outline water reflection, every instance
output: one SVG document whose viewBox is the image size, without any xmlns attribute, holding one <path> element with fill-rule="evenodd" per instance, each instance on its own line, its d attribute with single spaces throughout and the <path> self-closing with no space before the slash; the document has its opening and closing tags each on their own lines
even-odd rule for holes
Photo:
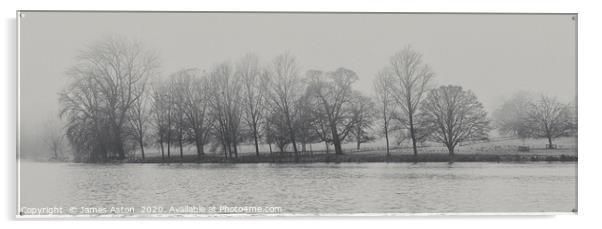
<svg viewBox="0 0 602 229">
<path fill-rule="evenodd" d="M 503 163 L 456 163 L 450 166 L 446 163 L 410 163 L 272 164 L 122 164 L 106 165 L 21 162 L 21 206 L 34 207 L 59 206 L 124 206 L 129 207 L 152 206 L 180 206 L 187 205 L 210 206 L 280 206 L 284 213 L 392 213 L 437 212 L 568 212 L 576 207 L 576 163 L 525 163 L 521 164 Z"/>
</svg>

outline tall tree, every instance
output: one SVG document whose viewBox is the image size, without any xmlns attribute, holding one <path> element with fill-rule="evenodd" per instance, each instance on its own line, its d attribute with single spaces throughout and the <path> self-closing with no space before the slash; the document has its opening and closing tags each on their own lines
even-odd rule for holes
<svg viewBox="0 0 602 229">
<path fill-rule="evenodd" d="M 373 101 L 368 97 L 362 95 L 357 91 L 353 97 L 355 99 L 352 101 L 351 110 L 352 119 L 354 120 L 354 127 L 351 131 L 355 141 L 356 145 L 356 149 L 359 150 L 362 143 L 370 142 L 374 140 L 375 138 L 371 130 L 374 123 L 375 113 L 375 105 Z"/>
<path fill-rule="evenodd" d="M 259 140 L 260 136 L 259 132 L 262 128 L 264 111 L 265 107 L 266 93 L 269 74 L 262 70 L 259 65 L 259 60 L 255 55 L 247 54 L 236 64 L 236 73 L 241 79 L 243 83 L 242 89 L 243 91 L 243 105 L 244 115 L 243 117 L 250 130 L 254 142 L 256 155 L 259 156 Z"/>
<path fill-rule="evenodd" d="M 390 63 L 391 75 L 393 79 L 390 85 L 391 94 L 400 112 L 400 116 L 397 120 L 402 120 L 402 124 L 408 129 L 412 142 L 413 151 L 415 159 L 417 159 L 417 138 L 416 134 L 420 121 L 415 118 L 420 109 L 421 102 L 428 91 L 429 83 L 434 76 L 434 74 L 429 66 L 423 62 L 422 55 L 414 50 L 409 45 L 390 58 Z"/>
<path fill-rule="evenodd" d="M 444 144 L 448 149 L 450 157 L 450 162 L 454 162 L 454 152 L 455 148 L 459 143 L 469 141 L 484 140 L 488 138 L 489 124 L 486 113 L 482 105 L 472 91 L 465 91 L 459 86 L 448 85 L 450 86 L 442 86 L 436 89 L 431 90 L 423 103 L 423 108 L 421 114 L 425 126 L 429 126 L 432 131 L 430 136 L 431 140 Z"/>
<path fill-rule="evenodd" d="M 223 63 L 216 66 L 210 74 L 211 94 L 212 92 L 211 105 L 214 119 L 217 120 L 217 136 L 221 143 L 224 150 L 225 157 L 238 157 L 238 144 L 240 140 L 240 126 L 242 115 L 242 84 L 240 79 L 236 73 L 235 75 L 232 66 L 228 63 Z"/>
<path fill-rule="evenodd" d="M 125 159 L 126 149 L 125 145 L 129 135 L 126 130 L 129 116 L 129 111 L 135 102 L 143 95 L 144 89 L 143 85 L 147 77 L 154 74 L 158 64 L 156 57 L 152 53 L 145 50 L 139 43 L 116 38 L 112 38 L 96 43 L 81 52 L 77 59 L 77 64 L 68 71 L 71 81 L 67 87 L 60 93 L 61 117 L 65 117 L 67 121 L 67 136 L 72 144 L 76 144 L 75 153 L 90 160 L 105 160 L 110 157 Z"/>
<path fill-rule="evenodd" d="M 535 137 L 547 138 L 548 142 L 548 148 L 554 148 L 553 139 L 562 136 L 568 136 L 576 126 L 573 122 L 570 106 L 559 102 L 557 99 L 547 96 L 541 96 L 539 100 L 531 103 L 528 116 L 528 122 L 532 132 Z"/>
<path fill-rule="evenodd" d="M 289 132 L 286 116 L 282 112 L 282 111 L 278 109 L 274 109 L 269 115 L 268 120 L 265 126 L 266 132 L 266 142 L 269 144 L 271 149 L 271 144 L 275 144 L 278 148 L 280 153 L 285 152 L 288 145 L 292 142 L 290 137 L 288 136 Z"/>
<path fill-rule="evenodd" d="M 374 88 L 376 96 L 376 100 L 378 103 L 378 113 L 382 121 L 382 133 L 384 134 L 386 142 L 386 155 L 390 157 L 389 141 L 389 137 L 390 123 L 394 115 L 394 110 L 392 97 L 390 88 L 389 86 L 392 82 L 392 78 L 390 77 L 390 73 L 387 69 L 383 69 L 377 73 L 373 83 Z"/>
<path fill-rule="evenodd" d="M 303 89 L 298 74 L 298 65 L 294 56 L 287 52 L 276 57 L 273 62 L 269 72 L 270 76 L 269 96 L 269 100 L 272 106 L 276 109 L 276 113 L 283 115 L 287 128 L 288 136 L 292 144 L 296 159 L 298 160 L 298 153 L 295 132 L 293 125 L 297 110 L 295 106 L 299 97 L 301 96 Z"/>
<path fill-rule="evenodd" d="M 189 98 L 186 97 L 190 94 L 185 93 L 191 90 L 193 70 L 187 69 L 183 69 L 169 76 L 169 80 L 170 88 L 169 97 L 174 109 L 173 116 L 172 121 L 173 119 L 175 139 L 178 143 L 180 156 L 180 160 L 183 160 L 183 147 L 186 133 L 188 128 L 187 123 L 185 118 L 186 110 L 186 102 Z"/>
<path fill-rule="evenodd" d="M 206 75 L 201 74 L 197 69 L 188 69 L 186 73 L 191 78 L 189 82 L 191 84 L 182 91 L 184 95 L 183 111 L 185 118 L 186 127 L 189 132 L 190 141 L 195 144 L 197 151 L 197 157 L 200 159 L 204 153 L 204 146 L 208 143 L 210 134 L 213 126 L 212 118 L 210 114 L 210 101 L 212 98 L 209 80 Z"/>
<path fill-rule="evenodd" d="M 174 107 L 171 98 L 170 90 L 171 85 L 167 83 L 163 82 L 157 82 L 153 85 L 152 96 L 152 109 L 151 113 L 153 122 L 152 123 L 155 128 L 155 134 L 160 147 L 162 156 L 162 160 L 165 161 L 165 143 L 167 146 L 167 158 L 170 159 L 171 157 L 171 150 L 170 152 L 172 138 L 173 120 Z"/>
<path fill-rule="evenodd" d="M 340 68 L 332 72 L 325 74 L 319 71 L 312 71 L 308 72 L 308 79 L 307 94 L 314 104 L 316 115 L 314 116 L 323 120 L 318 124 L 327 126 L 329 134 L 335 149 L 335 154 L 339 155 L 343 153 L 341 145 L 344 140 L 352 131 L 358 120 L 353 118 L 352 109 L 354 97 L 354 92 L 351 87 L 354 82 L 358 80 L 357 74 L 350 69 Z"/>
<path fill-rule="evenodd" d="M 320 142 L 321 138 L 313 129 L 315 120 L 314 109 L 313 105 L 307 94 L 299 98 L 297 105 L 298 108 L 297 117 L 294 127 L 297 133 L 296 135 L 301 143 L 303 153 L 307 151 L 306 145 L 309 144 L 310 146 L 310 152 L 312 143 Z"/>
<path fill-rule="evenodd" d="M 43 140 L 45 144 L 50 150 L 53 154 L 49 157 L 54 160 L 64 160 L 64 143 L 65 135 L 60 125 L 57 121 L 55 117 L 50 117 L 44 125 L 43 133 Z"/>
<path fill-rule="evenodd" d="M 147 106 L 146 96 L 141 96 L 138 100 L 133 103 L 131 108 L 129 111 L 129 119 L 128 119 L 130 127 L 132 131 L 132 136 L 138 144 L 140 148 L 141 152 L 142 159 L 145 160 L 145 153 L 144 149 L 145 137 L 148 127 L 148 121 L 149 117 L 148 114 L 149 110 L 148 110 Z"/>
<path fill-rule="evenodd" d="M 494 111 L 493 115 L 495 124 L 501 134 L 515 136 L 521 139 L 524 143 L 525 139 L 532 137 L 533 133 L 532 129 L 529 124 L 529 116 L 531 105 L 533 102 L 531 96 L 526 92 L 518 92 L 502 104 L 500 108 Z"/>
</svg>

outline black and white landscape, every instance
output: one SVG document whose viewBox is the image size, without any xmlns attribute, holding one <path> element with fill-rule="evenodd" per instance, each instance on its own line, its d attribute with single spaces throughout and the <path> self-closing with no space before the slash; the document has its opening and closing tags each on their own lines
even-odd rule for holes
<svg viewBox="0 0 602 229">
<path fill-rule="evenodd" d="M 308 13 L 108 12 L 66 12 L 20 11 L 19 16 L 19 185 L 17 214 L 23 216 L 125 216 L 288 215 L 455 213 L 568 213 L 577 211 L 577 187 L 576 14 L 444 14 Z"/>
</svg>

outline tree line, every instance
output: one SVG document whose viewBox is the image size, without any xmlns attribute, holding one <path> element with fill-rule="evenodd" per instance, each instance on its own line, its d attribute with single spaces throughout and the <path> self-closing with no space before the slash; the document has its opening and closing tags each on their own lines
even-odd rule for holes
<svg viewBox="0 0 602 229">
<path fill-rule="evenodd" d="M 411 141 L 413 154 L 417 158 L 419 144 L 428 140 L 446 145 L 452 160 L 455 148 L 460 142 L 487 141 L 491 125 L 486 112 L 474 93 L 459 86 L 451 85 L 435 87 L 432 81 L 436 74 L 423 60 L 421 54 L 408 46 L 394 54 L 381 70 L 377 72 L 373 84 L 375 96 L 370 97 L 353 88 L 359 77 L 353 70 L 343 67 L 331 70 L 310 70 L 303 72 L 296 57 L 287 51 L 264 63 L 254 54 L 248 54 L 233 62 L 224 61 L 207 70 L 193 68 L 180 70 L 165 77 L 158 77 L 159 62 L 155 54 L 143 48 L 139 43 L 121 39 L 108 39 L 88 47 L 77 57 L 78 63 L 67 71 L 70 81 L 60 94 L 61 118 L 66 122 L 65 133 L 77 161 L 102 162 L 115 159 L 124 159 L 128 153 L 139 151 L 145 159 L 145 147 L 152 145 L 159 149 L 163 160 L 184 156 L 184 146 L 195 146 L 198 159 L 205 155 L 206 145 L 213 152 L 221 152 L 225 158 L 237 158 L 241 144 L 252 143 L 256 155 L 260 156 L 260 145 L 267 144 L 271 153 L 291 151 L 296 159 L 314 143 L 324 143 L 328 152 L 332 146 L 336 155 L 343 154 L 342 143 L 354 142 L 358 150 L 361 144 L 382 136 L 386 139 L 386 155 L 390 157 L 389 140 L 392 132 L 400 132 Z M 530 112 L 530 123 L 548 122 L 540 119 L 549 115 L 543 112 Z M 529 137 L 541 137 L 541 131 L 529 131 Z M 529 124 L 529 128 L 536 128 L 542 125 Z M 542 101 L 535 106 L 548 107 Z M 560 134 L 548 134 L 551 139 Z M 504 124 L 503 129 L 514 129 Z M 554 132 L 556 126 L 546 131 Z M 555 126 L 555 121 L 546 126 Z"/>
<path fill-rule="evenodd" d="M 551 149 L 556 147 L 552 140 L 559 137 L 572 136 L 577 136 L 577 127 L 576 106 L 571 103 L 566 104 L 558 101 L 556 98 L 544 95 L 538 96 L 534 96 L 527 92 L 522 91 L 515 94 L 508 100 L 503 103 L 493 114 L 499 131 L 504 134 L 515 136 L 522 140 L 530 138 L 542 138 L 546 139 L 548 143 L 546 147 Z"/>
</svg>

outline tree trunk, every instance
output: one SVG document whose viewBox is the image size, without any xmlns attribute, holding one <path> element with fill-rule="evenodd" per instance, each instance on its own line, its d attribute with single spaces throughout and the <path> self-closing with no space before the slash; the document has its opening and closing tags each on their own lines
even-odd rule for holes
<svg viewBox="0 0 602 229">
<path fill-rule="evenodd" d="M 292 126 L 292 122 L 290 118 L 290 113 L 289 115 L 288 111 L 284 113 L 286 113 L 287 123 L 289 131 L 289 133 L 293 147 L 293 148 L 295 155 L 295 160 L 298 161 L 298 151 L 296 143 L 294 131 Z"/>
<path fill-rule="evenodd" d="M 229 158 L 232 158 L 232 153 L 231 144 L 229 143 L 227 143 L 227 153 Z"/>
<path fill-rule="evenodd" d="M 167 153 L 168 161 L 171 161 L 171 154 L 170 156 L 171 150 L 171 141 L 172 140 L 168 139 L 167 144 Z"/>
<path fill-rule="evenodd" d="M 386 147 L 386 154 L 388 158 L 390 156 L 389 143 L 388 132 L 385 126 L 385 131 Z"/>
<path fill-rule="evenodd" d="M 119 161 L 125 159 L 125 151 L 123 147 L 123 144 L 120 138 L 119 137 L 115 137 L 117 138 L 116 144 L 117 142 L 116 149 Z"/>
<path fill-rule="evenodd" d="M 199 161 L 204 153 L 204 147 L 200 140 L 197 139 L 196 141 L 197 155 L 197 159 L 198 157 Z"/>
<path fill-rule="evenodd" d="M 144 162 L 145 158 L 145 154 L 144 150 L 143 141 L 144 140 L 140 139 L 139 142 L 141 150 L 142 159 Z"/>
<path fill-rule="evenodd" d="M 414 127 L 411 115 L 410 117 L 410 133 L 412 142 L 414 157 L 414 162 L 416 162 L 418 161 L 417 150 L 416 140 Z"/>
<path fill-rule="evenodd" d="M 387 109 L 387 101 L 386 99 L 387 97 L 385 97 L 383 107 L 383 120 L 384 128 L 386 143 L 386 156 L 389 157 L 390 155 L 389 147 L 388 128 Z M 386 94 L 384 95 L 386 96 Z"/>
<path fill-rule="evenodd" d="M 234 152 L 235 158 L 238 158 L 238 148 L 236 143 L 235 142 L 233 146 L 234 148 Z"/>
<path fill-rule="evenodd" d="M 548 149 L 552 149 L 552 137 L 548 135 L 547 139 L 548 137 L 548 144 L 549 142 Z"/>
<path fill-rule="evenodd" d="M 178 144 L 179 142 L 180 158 L 182 162 L 183 160 L 183 141 L 181 133 L 179 136 L 178 142 L 179 140 Z"/>
<path fill-rule="evenodd" d="M 332 121 L 330 121 L 330 125 L 331 133 L 333 138 L 333 142 L 335 149 L 335 155 L 341 155 L 343 154 L 341 146 L 341 142 L 338 134 L 336 130 L 336 124 Z"/>
<path fill-rule="evenodd" d="M 298 161 L 299 159 L 298 151 L 295 139 L 294 138 L 294 134 L 291 134 L 292 138 L 292 143 L 295 156 L 295 161 Z"/>
<path fill-rule="evenodd" d="M 334 142 L 335 152 L 336 155 L 341 155 L 343 154 L 340 140 L 338 138 L 337 136 L 337 138 L 333 138 Z"/>
<path fill-rule="evenodd" d="M 359 150 L 360 150 L 361 138 L 361 130 L 358 124 L 357 131 L 357 135 L 356 137 L 357 145 L 356 149 Z"/>
<path fill-rule="evenodd" d="M 123 146 L 123 142 L 121 138 L 121 131 L 119 127 L 117 126 L 115 126 L 115 134 L 114 138 L 115 150 L 119 160 L 123 160 L 125 157 L 125 151 Z"/>
<path fill-rule="evenodd" d="M 259 153 L 258 140 L 257 131 L 255 128 L 254 133 L 254 141 L 256 153 L 256 156 L 259 157 Z"/>
<path fill-rule="evenodd" d="M 274 158 L 272 150 L 271 144 L 272 143 L 268 142 L 269 150 L 272 163 L 273 161 L 274 163 Z"/>
<path fill-rule="evenodd" d="M 160 143 L 161 151 L 162 160 L 163 162 L 165 161 L 164 146 L 163 141 L 164 140 L 160 139 Z"/>
<path fill-rule="evenodd" d="M 454 148 L 456 147 L 452 146 L 447 146 L 449 153 L 449 163 L 451 163 L 455 162 L 455 157 Z"/>
</svg>

